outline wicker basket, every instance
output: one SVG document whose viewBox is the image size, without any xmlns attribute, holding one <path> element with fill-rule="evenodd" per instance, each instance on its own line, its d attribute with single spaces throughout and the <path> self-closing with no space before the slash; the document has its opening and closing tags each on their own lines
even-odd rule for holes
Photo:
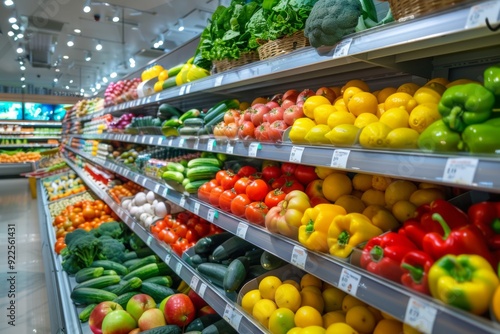
<svg viewBox="0 0 500 334">
<path fill-rule="evenodd" d="M 394 18 L 396 20 L 408 18 L 412 18 L 417 16 L 430 13 L 448 8 L 466 1 L 467 0 L 389 0 L 389 4 Z"/>
<path fill-rule="evenodd" d="M 249 52 L 241 53 L 240 58 L 238 59 L 233 59 L 215 60 L 211 63 L 213 63 L 213 68 L 212 73 L 220 73 L 228 70 L 234 68 L 247 64 L 254 62 L 259 60 L 259 56 L 257 52 L 253 51 Z"/>
<path fill-rule="evenodd" d="M 275 40 L 269 41 L 265 43 L 258 48 L 259 58 L 262 60 L 270 58 L 289 53 L 297 49 L 305 47 L 310 45 L 309 41 L 304 35 L 304 31 L 303 30 L 295 32 L 291 35 Z"/>
</svg>

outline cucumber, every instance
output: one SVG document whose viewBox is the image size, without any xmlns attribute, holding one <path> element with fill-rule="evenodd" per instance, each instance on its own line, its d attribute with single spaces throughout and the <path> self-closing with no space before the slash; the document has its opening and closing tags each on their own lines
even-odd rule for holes
<svg viewBox="0 0 500 334">
<path fill-rule="evenodd" d="M 80 305 L 86 305 L 94 303 L 98 304 L 99 303 L 105 301 L 111 301 L 115 299 L 117 295 L 111 292 L 106 291 L 102 289 L 92 288 L 81 288 L 77 289 L 74 289 L 71 293 L 70 297 L 75 304 Z"/>
<path fill-rule="evenodd" d="M 137 256 L 137 258 L 141 258 L 145 257 L 149 255 L 155 254 L 149 247 L 145 246 L 145 247 L 135 250 L 135 252 Z"/>
<path fill-rule="evenodd" d="M 123 262 L 123 265 L 127 267 L 128 268 L 138 262 L 142 260 L 140 258 L 136 258 L 134 259 L 133 259 Z"/>
<path fill-rule="evenodd" d="M 201 331 L 205 328 L 212 324 L 221 319 L 221 316 L 218 314 L 209 314 L 202 316 L 193 320 L 185 329 L 186 332 L 193 331 Z"/>
<path fill-rule="evenodd" d="M 286 264 L 286 262 L 270 253 L 266 251 L 264 252 L 263 252 L 260 259 L 260 263 L 263 268 L 267 270 L 273 270 L 278 268 Z"/>
<path fill-rule="evenodd" d="M 236 236 L 234 236 L 229 239 L 225 241 L 213 250 L 212 255 L 215 261 L 221 261 L 230 258 L 235 258 L 254 248 L 254 245 L 248 242 L 247 241 Z"/>
<path fill-rule="evenodd" d="M 228 99 L 220 102 L 215 105 L 206 112 L 205 118 L 205 122 L 209 122 L 219 115 L 222 114 L 223 116 L 225 112 L 230 109 L 235 109 L 239 108 L 239 101 L 236 99 Z"/>
<path fill-rule="evenodd" d="M 127 292 L 120 295 L 112 301 L 118 303 L 124 309 L 126 309 L 126 306 L 129 300 L 139 292 L 131 291 L 132 292 Z"/>
<path fill-rule="evenodd" d="M 119 296 L 119 295 L 139 289 L 142 285 L 143 284 L 141 279 L 137 277 L 133 277 L 127 280 L 122 280 L 121 283 L 117 286 L 118 287 L 110 292 L 112 292 Z"/>
<path fill-rule="evenodd" d="M 153 263 L 149 264 L 130 272 L 121 279 L 128 280 L 133 277 L 137 277 L 143 280 L 152 277 L 162 275 L 172 275 L 173 273 L 172 269 L 168 267 L 165 263 L 161 262 L 162 263 Z"/>
<path fill-rule="evenodd" d="M 166 170 L 162 175 L 162 179 L 167 181 L 168 180 L 173 181 L 178 183 L 182 183 L 184 179 L 184 177 L 183 173 L 175 171 L 170 171 Z"/>
<path fill-rule="evenodd" d="M 128 268 L 123 265 L 117 262 L 109 260 L 96 260 L 92 262 L 91 267 L 103 267 L 105 271 L 106 270 L 113 270 L 119 274 L 117 275 L 126 275 L 128 272 Z"/>
<path fill-rule="evenodd" d="M 190 183 L 189 179 L 185 178 L 184 179 L 182 183 L 183 188 L 184 187 L 188 185 Z"/>
<path fill-rule="evenodd" d="M 165 276 L 157 276 L 146 279 L 145 279 L 143 283 L 153 283 L 167 287 L 172 287 L 173 283 L 173 280 L 171 276 Z"/>
<path fill-rule="evenodd" d="M 222 319 L 221 319 L 203 329 L 201 333 L 204 334 L 238 334 L 238 333 L 226 320 Z"/>
<path fill-rule="evenodd" d="M 215 126 L 219 123 L 223 121 L 224 117 L 224 113 L 222 113 L 218 115 L 210 121 L 205 121 L 204 129 L 210 133 L 213 133 L 213 130 Z"/>
<path fill-rule="evenodd" d="M 150 296 L 155 300 L 155 302 L 159 303 L 164 299 L 176 293 L 177 293 L 177 291 L 165 286 L 154 283 L 148 282 L 143 282 L 140 289 L 141 292 Z"/>
<path fill-rule="evenodd" d="M 165 121 L 164 121 L 161 126 L 163 128 L 172 128 L 170 127 L 176 128 L 180 127 L 182 124 L 182 122 L 177 119 L 170 119 Z"/>
<path fill-rule="evenodd" d="M 97 278 L 103 275 L 104 271 L 104 267 L 87 267 L 89 268 L 84 268 L 79 270 L 75 275 L 75 280 L 78 284 L 79 283 L 86 281 L 90 279 Z"/>
<path fill-rule="evenodd" d="M 214 178 L 217 172 L 220 171 L 220 167 L 217 167 L 212 165 L 209 165 L 205 166 L 189 167 L 187 171 L 186 176 L 190 181 L 191 182 L 201 180 L 211 179 Z"/>
<path fill-rule="evenodd" d="M 227 240 L 233 236 L 233 233 L 225 232 L 220 233 L 201 238 L 195 243 L 194 250 L 196 254 L 206 254 L 210 253 L 220 244 Z"/>
<path fill-rule="evenodd" d="M 179 326 L 175 325 L 167 325 L 158 327 L 139 332 L 142 334 L 182 334 L 182 330 Z"/>
<path fill-rule="evenodd" d="M 83 323 L 88 321 L 92 312 L 94 309 L 98 304 L 93 303 L 86 306 L 79 314 L 79 321 Z"/>
<path fill-rule="evenodd" d="M 163 82 L 162 89 L 163 90 L 173 87 L 177 86 L 175 76 L 169 78 Z"/>
<path fill-rule="evenodd" d="M 167 103 L 162 103 L 158 108 L 158 116 L 160 116 L 161 115 L 164 120 L 166 120 L 173 116 L 179 117 L 182 115 L 182 111 L 175 107 Z M 175 79 L 174 82 L 174 87 L 175 85 Z"/>
<path fill-rule="evenodd" d="M 192 118 L 196 118 L 196 117 L 200 116 L 201 113 L 200 110 L 196 109 L 191 109 L 182 114 L 179 118 L 180 121 L 183 122 L 188 119 Z"/>
<path fill-rule="evenodd" d="M 74 289 L 85 288 L 94 288 L 101 289 L 108 286 L 112 285 L 117 284 L 121 281 L 121 277 L 117 275 L 109 275 L 107 276 L 103 276 L 87 280 L 78 284 L 74 287 Z"/>
<path fill-rule="evenodd" d="M 203 127 L 204 128 L 200 128 L 197 132 L 198 137 L 199 136 L 206 135 L 210 134 L 211 132 L 208 131 Z"/>
<path fill-rule="evenodd" d="M 135 270 L 148 264 L 155 263 L 159 262 L 159 257 L 156 255 L 150 255 L 148 256 L 143 258 L 139 261 L 128 267 L 128 269 L 130 272 Z"/>
<path fill-rule="evenodd" d="M 200 187 L 207 182 L 211 180 L 209 179 L 205 179 L 201 180 L 193 181 L 192 182 L 187 179 L 189 182 L 185 185 L 184 186 L 185 191 L 192 194 L 197 193 L 197 192 L 199 188 Z"/>
<path fill-rule="evenodd" d="M 168 78 L 170 78 L 174 77 L 180 72 L 184 65 L 184 63 L 182 63 L 177 65 L 173 67 L 172 67 L 167 70 L 168 74 Z"/>
<path fill-rule="evenodd" d="M 201 166 L 202 167 L 209 166 L 222 167 L 222 162 L 217 159 L 216 159 L 214 154 L 214 157 L 206 158 L 201 157 L 199 158 L 191 159 L 188 163 L 188 168 L 192 168 Z"/>
<path fill-rule="evenodd" d="M 197 266 L 196 270 L 204 277 L 219 287 L 223 288 L 224 284 L 223 285 L 224 279 L 228 271 L 228 266 L 216 263 L 202 263 Z"/>
<path fill-rule="evenodd" d="M 106 276 L 119 275 L 115 272 L 117 271 L 111 270 L 104 270 L 103 272 L 103 276 Z"/>
<path fill-rule="evenodd" d="M 183 125 L 186 127 L 188 127 L 199 128 L 203 126 L 204 122 L 204 120 L 196 117 L 197 118 L 190 118 L 183 121 Z"/>
<path fill-rule="evenodd" d="M 261 248 L 256 248 L 246 252 L 244 255 L 246 258 L 248 262 L 248 265 L 253 265 L 260 264 L 261 262 L 261 258 L 264 251 L 265 250 L 259 249 Z"/>
<path fill-rule="evenodd" d="M 267 273 L 267 270 L 265 269 L 260 265 L 251 265 L 247 270 L 247 279 L 253 279 L 258 277 L 262 275 Z"/>
<path fill-rule="evenodd" d="M 181 164 L 176 162 L 170 161 L 169 161 L 166 166 L 168 171 L 174 171 L 182 173 L 185 171 L 185 167 Z"/>
<path fill-rule="evenodd" d="M 223 283 L 223 287 L 226 291 L 231 292 L 239 290 L 247 275 L 245 266 L 241 260 L 237 258 L 230 263 L 227 269 L 227 272 L 224 278 Z"/>
<path fill-rule="evenodd" d="M 184 126 L 178 130 L 179 134 L 180 135 L 184 136 L 188 136 L 197 135 L 198 131 L 201 128 L 197 127 L 188 127 Z"/>
</svg>

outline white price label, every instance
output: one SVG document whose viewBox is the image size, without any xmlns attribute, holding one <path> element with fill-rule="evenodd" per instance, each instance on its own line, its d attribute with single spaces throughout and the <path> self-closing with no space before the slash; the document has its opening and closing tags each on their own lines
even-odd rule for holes
<svg viewBox="0 0 500 334">
<path fill-rule="evenodd" d="M 134 178 L 135 183 L 138 183 L 139 179 L 139 175 L 137 173 Z"/>
<path fill-rule="evenodd" d="M 151 136 L 149 139 L 149 144 L 152 145 L 154 140 L 154 137 Z"/>
<path fill-rule="evenodd" d="M 473 28 L 486 25 L 486 19 L 488 19 L 489 24 L 493 25 L 498 22 L 500 9 L 500 1 L 489 1 L 471 7 L 469 12 L 465 26 L 466 29 Z"/>
<path fill-rule="evenodd" d="M 198 149 L 199 145 L 199 138 L 196 138 L 194 143 L 193 145 L 193 149 Z"/>
<path fill-rule="evenodd" d="M 218 211 L 217 211 L 213 209 L 209 209 L 208 213 L 207 214 L 207 221 L 211 222 L 212 224 L 217 217 L 218 219 Z"/>
<path fill-rule="evenodd" d="M 180 275 L 182 268 L 182 263 L 178 262 L 177 263 L 175 267 L 175 273 L 178 275 Z"/>
<path fill-rule="evenodd" d="M 167 253 L 165 257 L 165 258 L 164 262 L 168 265 L 170 265 L 171 255 L 172 254 Z"/>
<path fill-rule="evenodd" d="M 197 285 L 198 287 L 199 279 L 197 276 L 192 276 L 191 281 L 190 279 L 190 284 L 189 284 L 192 289 L 196 291 Z"/>
<path fill-rule="evenodd" d="M 405 315 L 404 322 L 418 330 L 424 333 L 429 334 L 433 332 L 434 323 L 436 318 L 437 313 L 437 309 L 433 307 L 425 302 L 421 300 L 411 297 L 408 303 Z"/>
<path fill-rule="evenodd" d="M 443 175 L 443 181 L 456 183 L 463 184 L 473 184 L 474 177 L 476 172 L 478 163 L 478 159 L 474 158 L 449 158 L 446 163 Z"/>
<path fill-rule="evenodd" d="M 292 252 L 291 259 L 291 263 L 296 266 L 302 269 L 305 269 L 305 266 L 307 258 L 307 251 L 303 248 L 298 246 L 294 246 Z"/>
<path fill-rule="evenodd" d="M 255 157 L 257 156 L 257 152 L 260 147 L 261 149 L 261 147 L 260 143 L 251 143 L 249 146 L 248 156 L 251 157 Z"/>
<path fill-rule="evenodd" d="M 171 137 L 168 141 L 168 142 L 167 146 L 171 147 L 173 143 L 173 139 Z"/>
<path fill-rule="evenodd" d="M 180 87 L 179 94 L 178 94 L 179 96 L 184 95 L 186 87 L 187 86 L 183 85 Z"/>
<path fill-rule="evenodd" d="M 126 139 L 124 140 L 129 141 L 131 140 L 131 135 L 126 135 L 125 139 L 126 137 Z"/>
<path fill-rule="evenodd" d="M 165 198 L 166 198 L 168 193 L 168 189 L 166 186 L 163 191 L 162 197 L 163 196 Z"/>
<path fill-rule="evenodd" d="M 141 139 L 141 143 L 144 144 L 146 141 L 147 137 L 145 136 L 144 135 Z"/>
<path fill-rule="evenodd" d="M 157 145 L 162 145 L 163 141 L 163 137 L 159 137 L 157 141 Z"/>
<path fill-rule="evenodd" d="M 153 238 L 151 235 L 149 235 L 146 241 L 147 246 L 151 246 L 151 245 Z"/>
<path fill-rule="evenodd" d="M 147 179 L 146 178 L 142 178 L 142 182 L 141 183 L 143 187 L 145 187 L 147 182 Z"/>
<path fill-rule="evenodd" d="M 339 289 L 340 289 L 346 292 L 355 296 L 361 279 L 361 276 L 343 267 L 340 277 L 338 285 Z"/>
<path fill-rule="evenodd" d="M 237 236 L 243 239 L 245 239 L 248 228 L 248 225 L 244 223 L 240 222 L 238 225 L 236 233 Z"/>
<path fill-rule="evenodd" d="M 178 145 L 178 147 L 183 147 L 185 142 L 185 138 L 180 138 Z"/>
<path fill-rule="evenodd" d="M 242 315 L 239 311 L 229 304 L 227 304 L 224 312 L 223 317 L 231 326 L 237 330 L 239 329 L 239 325 L 241 321 L 242 317 Z"/>
<path fill-rule="evenodd" d="M 185 90 L 185 94 L 189 94 L 191 89 L 191 84 L 190 84 L 188 85 L 187 85 Z"/>
<path fill-rule="evenodd" d="M 346 168 L 348 159 L 351 150 L 337 149 L 333 152 L 331 163 L 331 167 L 338 168 Z"/>
<path fill-rule="evenodd" d="M 349 50 L 352 42 L 352 38 L 349 38 L 342 40 L 338 43 L 337 44 L 335 48 L 333 58 L 341 57 L 346 56 L 349 54 Z"/>
<path fill-rule="evenodd" d="M 289 161 L 293 163 L 300 163 L 302 158 L 302 155 L 304 151 L 304 147 L 293 146 L 290 153 Z"/>
<path fill-rule="evenodd" d="M 131 229 L 133 230 L 135 229 L 135 225 L 136 225 L 135 221 L 132 221 L 130 225 Z M 128 224 L 129 222 L 130 224 L 130 219 L 126 219 Z"/>
<path fill-rule="evenodd" d="M 207 285 L 204 283 L 203 282 L 200 286 L 200 288 L 198 292 L 198 295 L 202 298 L 204 298 L 205 292 L 207 288 Z"/>
<path fill-rule="evenodd" d="M 179 205 L 179 206 L 184 207 L 186 204 L 186 198 L 187 197 L 183 196 L 180 198 Z"/>
<path fill-rule="evenodd" d="M 231 143 L 228 142 L 226 148 L 226 153 L 229 154 L 233 154 L 234 150 L 234 148 Z"/>
<path fill-rule="evenodd" d="M 200 203 L 196 202 L 194 205 L 194 211 L 193 209 L 194 214 L 199 215 L 200 205 Z"/>
<path fill-rule="evenodd" d="M 214 147 L 216 146 L 216 142 L 215 139 L 209 139 L 207 143 L 207 151 L 213 151 Z"/>
<path fill-rule="evenodd" d="M 160 185 L 158 184 L 156 184 L 154 190 L 155 193 L 159 193 L 160 187 Z"/>
<path fill-rule="evenodd" d="M 214 81 L 214 87 L 216 87 L 221 86 L 223 79 L 223 75 L 220 75 L 216 77 Z"/>
</svg>

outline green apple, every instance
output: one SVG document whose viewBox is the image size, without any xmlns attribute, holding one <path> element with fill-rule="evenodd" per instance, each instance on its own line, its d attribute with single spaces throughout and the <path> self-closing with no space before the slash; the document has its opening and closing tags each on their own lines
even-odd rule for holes
<svg viewBox="0 0 500 334">
<path fill-rule="evenodd" d="M 127 312 L 123 310 L 116 310 L 107 314 L 104 318 L 102 325 L 102 334 L 126 334 L 138 327 L 135 319 Z"/>
<path fill-rule="evenodd" d="M 161 310 L 163 314 L 165 314 L 164 311 L 166 303 L 171 296 L 167 296 L 169 297 L 164 298 L 159 305 L 159 309 Z"/>
<path fill-rule="evenodd" d="M 137 321 L 144 312 L 149 309 L 156 308 L 156 303 L 152 297 L 146 294 L 136 294 L 128 301 L 126 307 L 126 311 Z"/>
</svg>

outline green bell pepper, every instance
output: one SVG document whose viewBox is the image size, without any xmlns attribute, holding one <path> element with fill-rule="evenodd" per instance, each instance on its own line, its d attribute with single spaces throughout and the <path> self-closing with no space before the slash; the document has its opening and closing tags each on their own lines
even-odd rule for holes
<svg viewBox="0 0 500 334">
<path fill-rule="evenodd" d="M 491 91 L 495 96 L 500 96 L 500 64 L 499 64 L 487 68 L 484 72 L 484 87 Z"/>
<path fill-rule="evenodd" d="M 481 85 L 474 83 L 453 86 L 447 89 L 443 94 L 438 105 L 438 111 L 442 115 L 444 123 L 452 130 L 461 132 L 469 125 L 481 123 L 490 118 L 495 100 L 493 93 Z"/>
<path fill-rule="evenodd" d="M 497 150 L 500 151 L 500 142 L 498 139 L 498 133 L 500 129 L 500 118 L 493 118 L 483 123 L 470 125 L 466 127 L 462 134 L 462 138 L 465 150 L 466 150 L 472 153 L 486 153 L 495 154 Z"/>
<path fill-rule="evenodd" d="M 459 133 L 453 131 L 446 125 L 442 119 L 436 121 L 427 127 L 420 135 L 418 139 L 418 144 L 419 148 L 426 151 L 437 152 L 456 152 L 460 150 L 461 146 L 461 138 Z"/>
</svg>

